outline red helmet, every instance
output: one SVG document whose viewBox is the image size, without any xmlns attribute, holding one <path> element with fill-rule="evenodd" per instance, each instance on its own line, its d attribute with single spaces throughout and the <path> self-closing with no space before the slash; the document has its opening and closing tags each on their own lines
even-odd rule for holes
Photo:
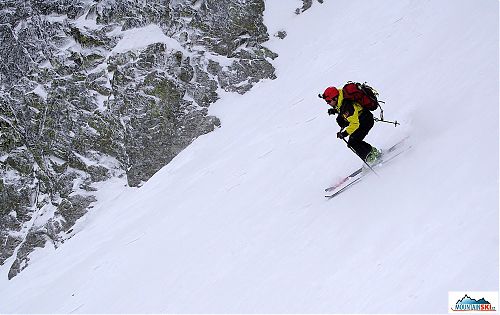
<svg viewBox="0 0 500 315">
<path fill-rule="evenodd" d="M 323 99 L 328 102 L 339 95 L 339 92 L 337 88 L 335 87 L 327 87 L 323 94 Z"/>
</svg>

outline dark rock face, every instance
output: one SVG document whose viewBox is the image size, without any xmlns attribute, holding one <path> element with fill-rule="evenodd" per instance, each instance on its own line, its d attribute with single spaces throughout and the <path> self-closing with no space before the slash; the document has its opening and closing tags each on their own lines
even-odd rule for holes
<svg viewBox="0 0 500 315">
<path fill-rule="evenodd" d="M 72 235 L 72 227 L 96 202 L 94 183 L 125 175 L 130 186 L 138 186 L 171 160 L 197 137 L 221 126 L 218 118 L 208 115 L 207 107 L 218 99 L 217 89 L 221 88 L 229 92 L 246 93 L 258 80 L 276 78 L 270 60 L 278 56 L 260 44 L 269 39 L 263 20 L 264 1 L 196 0 L 175 1 L 161 0 L 143 2 L 130 0 L 118 1 L 51 0 L 39 1 L 7 0 L 0 3 L 0 241 L 0 265 L 15 254 L 9 274 L 10 279 L 28 265 L 30 253 L 37 247 L 57 246 Z M 158 40 L 141 47 L 117 48 L 128 32 L 151 26 L 156 25 Z"/>
<path fill-rule="evenodd" d="M 313 0 L 302 0 L 303 4 L 301 8 L 297 8 L 295 11 L 295 12 L 297 15 L 300 14 L 305 11 L 311 8 L 313 4 Z M 322 4 L 325 1 L 323 0 L 318 0 L 316 1 Z"/>
</svg>

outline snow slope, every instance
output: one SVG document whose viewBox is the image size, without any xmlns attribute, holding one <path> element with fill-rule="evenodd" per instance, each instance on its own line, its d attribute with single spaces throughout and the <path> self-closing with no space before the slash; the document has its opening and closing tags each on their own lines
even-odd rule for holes
<svg viewBox="0 0 500 315">
<path fill-rule="evenodd" d="M 2 269 L 0 313 L 12 313 L 213 312 L 337 312 L 447 312 L 448 291 L 498 291 L 499 267 L 498 166 L 498 93 L 498 1 L 452 0 L 421 1 L 405 0 L 366 1 L 356 0 L 327 1 L 298 16 L 292 13 L 301 1 L 266 1 L 266 20 L 271 34 L 283 28 L 289 35 L 283 40 L 272 37 L 267 46 L 281 55 L 275 62 L 279 79 L 260 83 L 245 95 L 226 94 L 210 110 L 222 120 L 222 128 L 198 139 L 138 190 L 126 191 L 101 203 L 84 221 L 85 228 L 55 251 L 47 250 L 33 257 L 33 264 L 9 282 Z M 326 201 L 323 189 L 360 165 L 360 161 L 335 137 L 338 127 L 317 94 L 329 85 L 340 85 L 348 80 L 367 81 L 381 92 L 386 119 L 398 119 L 402 127 L 377 123 L 367 139 L 382 149 L 409 134 L 413 150 L 380 170 L 381 179 L 371 176 L 334 200 Z"/>
</svg>

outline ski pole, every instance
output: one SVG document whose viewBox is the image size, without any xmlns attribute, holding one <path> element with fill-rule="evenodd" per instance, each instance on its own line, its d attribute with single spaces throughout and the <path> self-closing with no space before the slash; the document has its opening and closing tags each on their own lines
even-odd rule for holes
<svg viewBox="0 0 500 315">
<path fill-rule="evenodd" d="M 355 155 L 359 157 L 363 162 L 373 173 L 379 177 L 381 176 L 376 172 L 375 171 L 364 159 L 359 156 L 359 155 L 348 143 L 345 139 L 346 138 L 342 137 L 341 138 L 347 145 L 352 152 L 356 154 Z"/>
<path fill-rule="evenodd" d="M 400 125 L 400 123 L 396 121 L 389 121 L 382 119 L 376 118 L 375 116 L 374 120 L 377 122 L 381 122 L 393 124 L 394 124 L 396 128 L 397 125 Z"/>
</svg>

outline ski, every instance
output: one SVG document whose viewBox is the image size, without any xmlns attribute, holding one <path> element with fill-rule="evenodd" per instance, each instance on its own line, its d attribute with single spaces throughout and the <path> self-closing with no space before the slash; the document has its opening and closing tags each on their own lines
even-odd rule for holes
<svg viewBox="0 0 500 315">
<path fill-rule="evenodd" d="M 352 186 L 360 181 L 364 176 L 363 176 L 356 179 L 339 190 L 334 193 L 330 195 L 326 195 L 325 197 L 329 199 L 331 199 L 343 192 Z"/>
<path fill-rule="evenodd" d="M 361 181 L 361 179 L 370 173 L 368 167 L 361 167 L 346 177 L 336 184 L 332 186 L 325 189 L 325 192 L 332 192 L 334 193 L 324 196 L 329 199 L 330 199 L 338 195 L 354 185 L 355 184 Z M 383 151 L 381 159 L 375 164 L 371 167 L 376 168 L 381 167 L 382 165 L 387 163 L 403 153 L 411 149 L 411 145 L 402 149 L 397 151 L 406 140 L 409 137 L 406 137 L 401 140 L 388 149 Z"/>
<path fill-rule="evenodd" d="M 359 168 L 351 174 L 344 178 L 336 184 L 332 186 L 325 189 L 325 192 L 329 192 L 332 191 L 346 183 L 348 181 L 353 179 L 363 171 L 363 168 Z"/>
</svg>

